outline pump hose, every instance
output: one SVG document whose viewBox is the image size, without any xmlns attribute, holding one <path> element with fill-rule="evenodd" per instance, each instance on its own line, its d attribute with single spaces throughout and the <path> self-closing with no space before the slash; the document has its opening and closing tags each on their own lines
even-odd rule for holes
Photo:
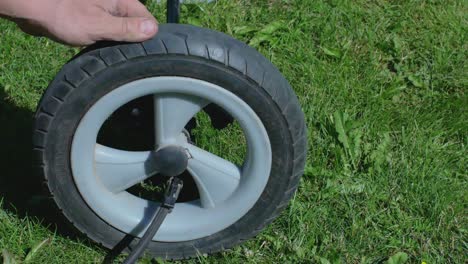
<svg viewBox="0 0 468 264">
<path fill-rule="evenodd" d="M 181 190 L 183 186 L 183 182 L 179 178 L 175 177 L 170 180 L 170 184 L 166 192 L 165 198 L 163 202 L 156 212 L 148 228 L 143 236 L 137 245 L 124 262 L 124 264 L 134 264 L 141 256 L 144 252 L 148 245 L 152 240 L 161 226 L 167 215 L 171 212 L 174 207 Z"/>
</svg>

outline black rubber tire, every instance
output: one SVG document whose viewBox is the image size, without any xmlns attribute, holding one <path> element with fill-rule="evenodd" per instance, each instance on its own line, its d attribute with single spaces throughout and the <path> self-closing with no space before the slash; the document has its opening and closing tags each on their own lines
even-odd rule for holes
<svg viewBox="0 0 468 264">
<path fill-rule="evenodd" d="M 160 26 L 160 30 L 156 37 L 143 43 L 102 45 L 87 49 L 64 66 L 50 85 L 40 102 L 35 117 L 34 138 L 34 150 L 41 173 L 52 196 L 62 213 L 77 228 L 92 239 L 108 248 L 114 248 L 126 235 L 99 218 L 85 202 L 74 183 L 70 167 L 70 151 L 72 139 L 76 128 L 81 118 L 92 105 L 103 96 L 119 86 L 134 80 L 152 76 L 183 76 L 204 80 L 218 85 L 232 92 L 241 98 L 255 111 L 262 121 L 270 138 L 273 154 L 273 163 L 269 181 L 261 197 L 250 211 L 232 226 L 210 236 L 190 241 L 170 243 L 152 242 L 147 250 L 151 255 L 165 259 L 183 259 L 205 253 L 211 253 L 230 248 L 237 244 L 254 236 L 275 218 L 287 205 L 298 186 L 305 164 L 307 139 L 304 116 L 296 96 L 287 81 L 271 63 L 254 49 L 222 33 L 187 25 L 166 24 Z M 127 248 L 137 245 L 134 240 Z"/>
</svg>

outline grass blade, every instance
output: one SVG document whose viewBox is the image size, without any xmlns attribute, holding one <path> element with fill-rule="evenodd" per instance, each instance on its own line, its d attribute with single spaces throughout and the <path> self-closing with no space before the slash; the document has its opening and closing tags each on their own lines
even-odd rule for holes
<svg viewBox="0 0 468 264">
<path fill-rule="evenodd" d="M 10 253 L 5 249 L 2 250 L 3 260 L 3 264 L 15 264 L 17 263 L 13 255 Z"/>
<path fill-rule="evenodd" d="M 50 238 L 48 238 L 39 243 L 31 249 L 31 250 L 27 255 L 25 259 L 25 263 L 27 263 L 33 259 L 33 258 L 37 253 L 40 249 L 47 245 L 51 243 L 52 239 Z"/>
</svg>

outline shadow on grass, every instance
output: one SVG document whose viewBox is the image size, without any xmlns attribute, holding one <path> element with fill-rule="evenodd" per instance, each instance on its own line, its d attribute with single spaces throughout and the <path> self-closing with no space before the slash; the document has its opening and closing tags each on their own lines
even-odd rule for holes
<svg viewBox="0 0 468 264">
<path fill-rule="evenodd" d="M 3 87 L 0 85 L 0 201 L 2 201 L 0 210 L 6 210 L 11 213 L 16 214 L 19 218 L 30 217 L 37 219 L 42 225 L 50 230 L 54 233 L 56 232 L 61 236 L 93 246 L 97 245 L 84 235 L 76 230 L 68 220 L 62 215 L 46 190 L 42 177 L 37 171 L 34 164 L 34 158 L 32 152 L 32 129 L 34 113 L 30 109 L 19 107 L 13 103 L 8 99 Z M 126 247 L 128 247 L 133 240 L 132 236 L 127 235 L 113 250 L 108 251 L 102 263 L 112 263 Z M 155 210 L 153 207 L 148 213 L 147 220 L 136 227 L 140 229 L 147 225 Z"/>
<path fill-rule="evenodd" d="M 10 101 L 4 91 L 3 87 L 0 86 L 0 198 L 3 202 L 2 207 L 11 213 L 13 213 L 22 218 L 27 216 L 35 218 L 44 226 L 48 228 L 53 232 L 57 232 L 61 235 L 75 239 L 83 240 L 85 237 L 77 232 L 71 226 L 58 211 L 52 199 L 49 199 L 43 185 L 43 180 L 34 168 L 32 152 L 32 136 L 33 112 L 26 108 L 19 107 Z"/>
</svg>

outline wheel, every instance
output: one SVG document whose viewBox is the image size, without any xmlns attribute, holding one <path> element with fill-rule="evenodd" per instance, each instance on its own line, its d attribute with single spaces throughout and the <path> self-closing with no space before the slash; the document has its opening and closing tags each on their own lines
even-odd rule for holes
<svg viewBox="0 0 468 264">
<path fill-rule="evenodd" d="M 52 196 L 65 217 L 93 240 L 112 249 L 127 235 L 136 237 L 128 248 L 136 245 L 158 204 L 158 187 L 162 184 L 153 160 L 157 150 L 174 145 L 185 149 L 190 158 L 183 177 L 185 196 L 179 200 L 148 248 L 148 253 L 166 259 L 179 259 L 227 249 L 255 235 L 276 217 L 284 209 L 297 187 L 304 168 L 306 153 L 306 130 L 304 118 L 296 96 L 286 80 L 270 62 L 252 48 L 222 33 L 187 25 L 162 24 L 156 37 L 143 43 L 102 45 L 87 49 L 64 66 L 50 85 L 40 102 L 35 117 L 34 148 L 40 168 Z M 214 154 L 207 150 L 217 142 L 213 134 L 204 135 L 201 127 L 209 125 L 203 117 L 203 111 L 213 105 L 235 121 L 222 130 L 236 130 L 240 133 L 224 132 L 226 148 Z M 236 161 L 229 159 L 231 148 L 239 152 L 241 159 Z"/>
</svg>

